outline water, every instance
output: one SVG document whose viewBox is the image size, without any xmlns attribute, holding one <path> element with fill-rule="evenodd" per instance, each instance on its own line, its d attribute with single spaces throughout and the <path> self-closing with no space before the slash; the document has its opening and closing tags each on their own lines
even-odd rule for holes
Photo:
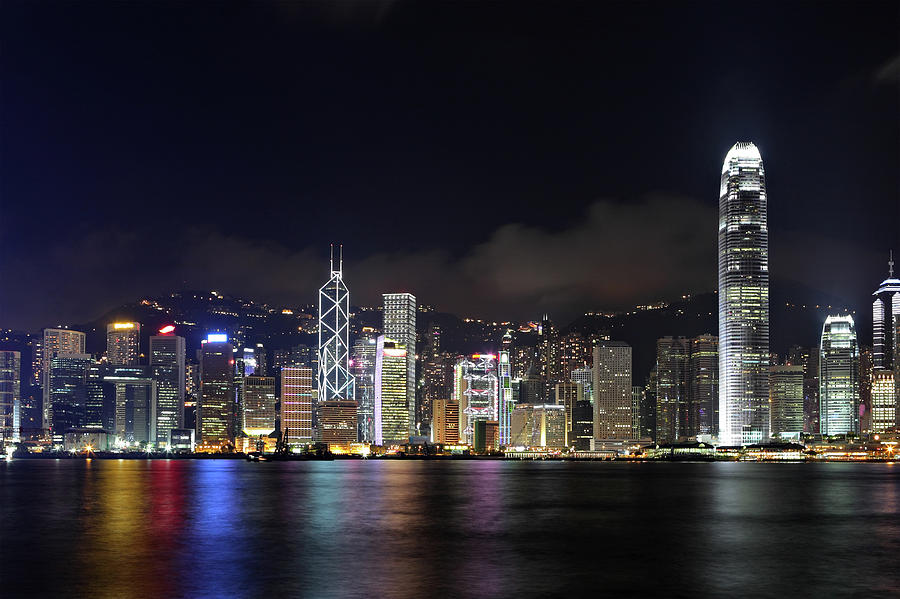
<svg viewBox="0 0 900 599">
<path fill-rule="evenodd" d="M 0 597 L 55 596 L 104 598 L 237 597 L 542 597 L 574 592 L 586 596 L 849 596 L 900 592 L 900 464 L 608 463 L 470 461 L 355 461 L 254 463 L 229 460 L 20 460 L 0 465 Z"/>
</svg>

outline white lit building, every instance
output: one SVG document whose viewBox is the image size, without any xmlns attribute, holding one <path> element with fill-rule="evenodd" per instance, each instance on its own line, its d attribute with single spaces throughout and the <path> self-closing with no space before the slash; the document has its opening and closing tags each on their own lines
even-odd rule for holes
<svg viewBox="0 0 900 599">
<path fill-rule="evenodd" d="M 821 337 L 819 369 L 820 383 L 820 432 L 824 435 L 839 435 L 859 432 L 859 351 L 854 321 L 851 315 L 844 316 L 828 316 L 824 323 Z"/>
</svg>

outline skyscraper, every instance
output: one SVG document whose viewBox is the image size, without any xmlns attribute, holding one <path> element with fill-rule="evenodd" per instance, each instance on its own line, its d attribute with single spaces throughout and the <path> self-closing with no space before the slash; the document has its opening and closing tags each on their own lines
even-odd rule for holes
<svg viewBox="0 0 900 599">
<path fill-rule="evenodd" d="M 701 435 L 715 435 L 718 429 L 718 337 L 711 335 L 701 335 L 690 340 L 690 350 L 687 375 L 688 391 L 688 417 L 686 434 L 690 436 Z"/>
<path fill-rule="evenodd" d="M 370 333 L 364 333 L 354 342 L 351 354 L 350 367 L 351 373 L 354 378 L 357 407 L 358 438 L 360 442 L 372 443 L 374 439 L 375 374 L 377 341 L 375 336 Z"/>
<path fill-rule="evenodd" d="M 42 357 L 42 386 L 43 390 L 42 425 L 44 429 L 50 428 L 50 409 L 52 398 L 48 386 L 50 362 L 55 355 L 83 355 L 85 351 L 85 333 L 66 329 L 43 329 L 43 341 L 41 345 Z"/>
<path fill-rule="evenodd" d="M 410 435 L 407 386 L 408 382 L 407 369 L 407 350 L 404 344 L 381 335 L 377 338 L 375 380 L 375 443 L 379 445 L 400 444 L 407 442 Z"/>
<path fill-rule="evenodd" d="M 515 401 L 513 395 L 511 372 L 510 355 L 508 350 L 502 350 L 499 352 L 498 373 L 498 382 L 499 386 L 498 395 L 498 407 L 499 445 L 504 446 L 510 442 L 510 417 L 515 405 Z"/>
<path fill-rule="evenodd" d="M 460 360 L 454 368 L 454 400 L 459 403 L 460 429 L 460 441 L 472 445 L 475 421 L 497 421 L 499 392 L 499 386 L 496 354 L 474 354 Z"/>
<path fill-rule="evenodd" d="M 82 427 L 84 423 L 84 410 L 86 398 L 86 378 L 88 368 L 92 360 L 90 354 L 65 354 L 57 353 L 49 362 L 47 373 L 47 384 L 44 395 L 49 398 L 48 410 L 50 426 L 55 443 L 61 442 L 67 429 Z"/>
<path fill-rule="evenodd" d="M 819 367 L 820 387 L 820 407 L 819 414 L 821 435 L 837 435 L 859 432 L 858 394 L 859 349 L 853 316 L 845 316 L 828 316 L 824 323 L 821 337 Z"/>
<path fill-rule="evenodd" d="M 115 366 L 108 365 L 102 378 L 103 383 L 114 386 L 114 396 L 113 417 L 115 434 L 120 442 L 152 444 L 158 439 L 156 414 L 157 400 L 157 384 L 152 375 L 152 366 L 128 365 Z M 168 430 L 162 437 L 168 440 Z M 92 383 L 91 390 L 95 390 Z"/>
<path fill-rule="evenodd" d="M 249 437 L 269 436 L 275 429 L 276 404 L 275 377 L 250 375 L 243 378 L 243 396 L 244 408 L 242 413 L 243 421 L 242 431 Z"/>
<path fill-rule="evenodd" d="M 281 369 L 281 430 L 287 444 L 291 446 L 304 445 L 312 442 L 313 382 L 313 370 L 308 366 L 288 366 Z"/>
<path fill-rule="evenodd" d="M 604 341 L 595 346 L 593 355 L 594 433 L 594 440 L 617 439 L 630 439 L 632 432 L 632 348 L 624 342 Z"/>
<path fill-rule="evenodd" d="M 767 212 L 767 198 L 763 162 L 756 146 L 749 142 L 738 142 L 727 152 L 722 169 L 719 205 L 718 246 L 719 358 L 719 440 L 722 445 L 737 445 L 762 442 L 769 439 L 768 387 L 769 335 L 769 296 Z"/>
<path fill-rule="evenodd" d="M 900 280 L 894 277 L 893 268 L 894 264 L 892 252 L 889 262 L 889 275 L 874 293 L 873 310 L 873 364 L 875 369 L 893 369 L 898 349 L 893 344 L 893 333 L 900 320 Z"/>
<path fill-rule="evenodd" d="M 184 427 L 184 410 L 186 375 L 185 370 L 185 338 L 170 333 L 165 334 L 150 336 L 149 349 L 151 372 L 157 386 L 156 405 L 156 437 L 154 441 L 158 447 L 168 445 L 170 430 Z"/>
<path fill-rule="evenodd" d="M 402 344 L 407 352 L 405 356 L 407 401 L 409 428 L 408 435 L 416 435 L 416 411 L 415 407 L 416 369 L 416 297 L 409 293 L 392 293 L 383 295 L 383 335 Z"/>
<path fill-rule="evenodd" d="M 894 430 L 898 424 L 898 407 L 896 397 L 896 385 L 895 370 L 876 369 L 873 374 L 872 395 L 872 410 L 871 433 L 883 433 Z"/>
<path fill-rule="evenodd" d="M 233 441 L 234 417 L 234 367 L 233 348 L 226 334 L 209 334 L 202 344 L 200 368 L 200 395 L 198 405 L 198 424 L 200 443 L 208 449 L 212 449 Z"/>
<path fill-rule="evenodd" d="M 20 409 L 21 373 L 21 353 L 17 351 L 0 351 L 0 448 L 4 447 L 7 443 L 19 441 L 19 431 L 18 414 Z"/>
<path fill-rule="evenodd" d="M 140 349 L 140 336 L 141 324 L 136 322 L 116 322 L 107 325 L 107 357 L 110 365 L 135 365 L 139 363 Z"/>
<path fill-rule="evenodd" d="M 342 278 L 342 245 L 339 251 L 338 269 L 334 269 L 333 248 L 330 262 L 331 276 L 329 280 L 319 291 L 318 365 L 318 401 L 345 400 L 355 400 L 354 380 L 349 370 L 349 292 Z"/>
<path fill-rule="evenodd" d="M 567 427 L 566 436 L 566 445 L 570 447 L 574 444 L 575 435 L 574 431 L 575 419 L 575 412 L 577 403 L 584 400 L 583 388 L 580 384 L 570 381 L 568 382 L 560 382 L 555 385 L 555 404 L 565 406 Z"/>
<path fill-rule="evenodd" d="M 803 430 L 804 422 L 804 377 L 803 366 L 770 366 L 770 399 L 771 435 L 783 438 L 792 437 L 798 439 Z"/>
<path fill-rule="evenodd" d="M 689 340 L 684 337 L 664 337 L 657 340 L 657 374 L 656 443 L 672 443 L 686 434 L 686 420 L 688 400 L 687 395 L 687 371 L 690 346 Z"/>
</svg>

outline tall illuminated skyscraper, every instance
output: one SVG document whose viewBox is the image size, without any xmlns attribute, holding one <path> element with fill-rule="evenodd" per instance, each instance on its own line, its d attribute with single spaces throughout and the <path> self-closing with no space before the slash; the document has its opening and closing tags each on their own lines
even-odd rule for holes
<svg viewBox="0 0 900 599">
<path fill-rule="evenodd" d="M 718 246 L 719 354 L 719 440 L 722 445 L 737 445 L 762 442 L 769 438 L 768 381 L 769 344 L 769 295 L 767 211 L 767 197 L 763 162 L 756 146 L 749 142 L 738 142 L 727 152 L 722 169 L 719 205 Z"/>
<path fill-rule="evenodd" d="M 381 335 L 377 340 L 375 378 L 375 395 L 374 418 L 375 437 L 374 442 L 378 445 L 385 445 L 407 443 L 409 436 L 409 412 L 407 408 L 407 349 L 403 344 Z"/>
<path fill-rule="evenodd" d="M 44 429 L 50 428 L 50 407 L 52 403 L 52 398 L 49 388 L 50 364 L 52 358 L 58 355 L 81 355 L 85 353 L 85 333 L 66 329 L 43 329 L 43 341 L 41 346 L 42 356 L 42 384 L 43 392 L 42 425 Z"/>
<path fill-rule="evenodd" d="M 243 378 L 243 395 L 244 408 L 242 412 L 242 431 L 250 437 L 269 436 L 275 429 L 276 404 L 275 378 L 262 376 L 250 375 Z"/>
<path fill-rule="evenodd" d="M 198 427 L 201 444 L 211 449 L 233 441 L 234 423 L 234 368 L 233 347 L 225 334 L 209 334 L 201 349 L 200 374 L 200 400 L 198 406 Z"/>
<path fill-rule="evenodd" d="M 281 431 L 285 438 L 285 442 L 291 446 L 305 445 L 312 442 L 313 382 L 313 369 L 307 366 L 289 366 L 281 368 Z"/>
<path fill-rule="evenodd" d="M 383 335 L 404 345 L 406 349 L 407 407 L 409 414 L 409 435 L 417 435 L 415 401 L 416 377 L 416 297 L 409 293 L 392 293 L 383 295 Z"/>
<path fill-rule="evenodd" d="M 858 410 L 859 400 L 858 389 L 859 349 L 853 316 L 828 316 L 824 323 L 821 338 L 819 368 L 820 385 L 819 402 L 820 433 L 824 435 L 837 435 L 859 432 L 859 415 Z"/>
<path fill-rule="evenodd" d="M 351 354 L 350 367 L 355 383 L 357 410 L 358 436 L 359 441 L 369 443 L 373 442 L 374 438 L 375 373 L 377 340 L 373 334 L 364 332 L 354 343 Z"/>
<path fill-rule="evenodd" d="M 498 414 L 499 430 L 499 445 L 504 446 L 511 442 L 510 431 L 510 418 L 515 405 L 512 386 L 510 357 L 508 349 L 499 351 L 498 376 L 498 381 L 499 385 L 498 400 L 499 416 Z"/>
<path fill-rule="evenodd" d="M 783 438 L 788 438 L 792 437 L 798 440 L 804 425 L 804 374 L 802 366 L 770 366 L 770 397 L 771 435 Z"/>
<path fill-rule="evenodd" d="M 138 365 L 140 356 L 140 336 L 141 324 L 136 322 L 116 322 L 107 325 L 107 357 L 110 365 Z"/>
<path fill-rule="evenodd" d="M 894 344 L 893 333 L 900 322 L 900 280 L 894 277 L 893 268 L 894 264 L 892 252 L 889 262 L 889 275 L 874 293 L 873 310 L 873 365 L 875 369 L 890 369 L 894 367 L 894 363 L 897 358 L 898 349 Z"/>
<path fill-rule="evenodd" d="M 170 430 L 184 428 L 184 408 L 186 379 L 185 368 L 186 357 L 185 338 L 172 334 L 174 327 L 169 326 L 160 330 L 159 335 L 151 336 L 149 342 L 150 366 L 157 388 L 155 417 L 156 421 L 156 437 L 154 441 L 158 447 L 169 444 Z"/>
<path fill-rule="evenodd" d="M 334 269 L 333 246 L 330 262 L 331 276 L 328 282 L 319 289 L 318 364 L 318 401 L 347 400 L 355 400 L 354 380 L 349 369 L 349 292 L 342 278 L 342 245 L 339 249 L 338 269 Z"/>
<path fill-rule="evenodd" d="M 474 442 L 474 427 L 476 421 L 497 421 L 498 405 L 498 379 L 497 356 L 493 354 L 474 354 L 460 360 L 454 367 L 454 399 L 459 403 L 460 431 L 460 441 L 469 444 Z"/>
<path fill-rule="evenodd" d="M 871 433 L 884 433 L 896 429 L 898 422 L 898 412 L 900 408 L 897 404 L 896 391 L 896 380 L 895 371 L 891 370 L 876 369 L 873 373 L 872 396 L 872 416 Z"/>
<path fill-rule="evenodd" d="M 593 363 L 594 423 L 594 440 L 621 439 L 632 439 L 632 347 L 623 342 L 603 341 L 594 348 Z"/>
<path fill-rule="evenodd" d="M 21 368 L 21 354 L 17 351 L 0 351 L 0 448 L 3 448 L 6 443 L 19 441 L 19 434 L 20 426 L 18 420 L 18 416 L 20 408 Z"/>
</svg>

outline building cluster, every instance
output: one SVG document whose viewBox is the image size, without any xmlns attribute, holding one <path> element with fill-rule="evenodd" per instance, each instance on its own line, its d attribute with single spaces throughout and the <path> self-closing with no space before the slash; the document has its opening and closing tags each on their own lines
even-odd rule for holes
<svg viewBox="0 0 900 599">
<path fill-rule="evenodd" d="M 332 452 L 392 452 L 434 447 L 449 451 L 615 455 L 643 447 L 671 455 L 727 448 L 757 448 L 767 456 L 772 443 L 829 443 L 897 433 L 900 410 L 900 285 L 890 260 L 888 277 L 874 292 L 872 347 L 861 347 L 851 314 L 832 314 L 824 320 L 818 347 L 792 347 L 784 357 L 770 352 L 767 208 L 766 184 L 762 158 L 753 143 L 738 143 L 728 152 L 722 167 L 718 227 L 718 335 L 666 336 L 657 339 L 655 366 L 641 381 L 634 371 L 632 346 L 607 334 L 581 330 L 560 331 L 548 317 L 477 339 L 484 351 L 465 354 L 446 350 L 442 327 L 435 321 L 419 331 L 416 316 L 427 311 L 410 292 L 384 293 L 380 326 L 353 327 L 349 290 L 343 278 L 342 254 L 331 261 L 330 278 L 319 290 L 317 322 L 302 325 L 318 334 L 316 347 L 301 345 L 270 351 L 264 343 L 248 343 L 242 330 L 211 330 L 192 352 L 174 325 L 164 326 L 145 339 L 139 322 L 111 322 L 107 326 L 106 351 L 98 356 L 86 353 L 86 332 L 49 327 L 34 338 L 31 368 L 39 396 L 22 397 L 22 353 L 0 350 L 0 443 L 30 443 L 39 449 L 70 448 L 210 451 L 300 451 L 324 443 Z"/>
</svg>

